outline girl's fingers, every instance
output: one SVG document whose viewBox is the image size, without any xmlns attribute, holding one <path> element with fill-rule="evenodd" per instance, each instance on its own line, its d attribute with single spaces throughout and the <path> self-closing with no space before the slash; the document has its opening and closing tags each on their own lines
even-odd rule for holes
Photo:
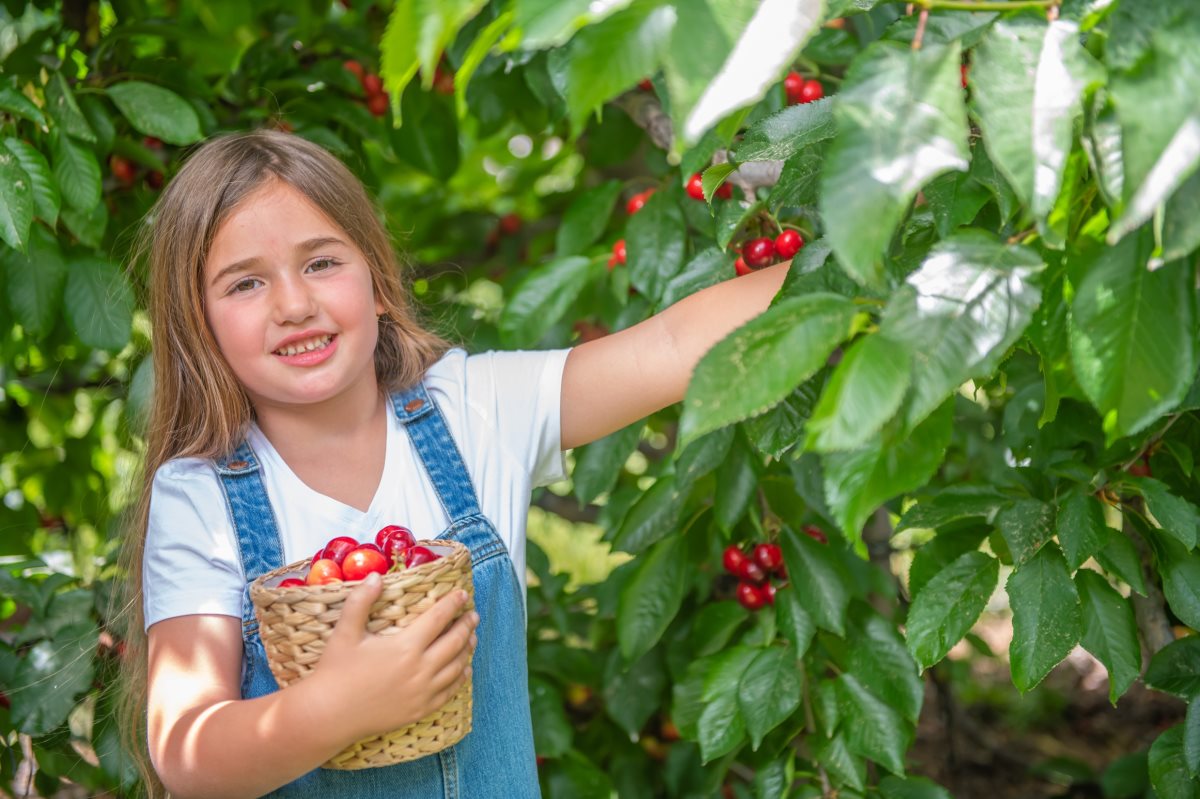
<svg viewBox="0 0 1200 799">
<path fill-rule="evenodd" d="M 407 638 L 418 651 L 426 651 L 445 632 L 467 602 L 467 595 L 465 591 L 451 591 L 440 599 L 407 628 Z"/>
<path fill-rule="evenodd" d="M 473 651 L 474 645 L 470 642 L 474 639 L 478 616 L 472 611 L 464 614 L 435 641 L 428 648 L 425 656 L 433 669 L 438 669 L 444 664 L 449 662 L 463 652 Z"/>
<path fill-rule="evenodd" d="M 464 671 L 469 668 L 470 659 L 475 646 L 471 645 L 464 648 L 451 659 L 437 670 L 429 681 L 429 685 L 434 691 L 452 684 L 463 675 Z"/>
<path fill-rule="evenodd" d="M 349 640 L 355 640 L 361 636 L 365 630 L 371 607 L 382 591 L 381 577 L 377 574 L 370 574 L 350 594 L 345 600 L 340 618 L 336 624 L 330 638 L 330 644 L 343 637 Z"/>
</svg>

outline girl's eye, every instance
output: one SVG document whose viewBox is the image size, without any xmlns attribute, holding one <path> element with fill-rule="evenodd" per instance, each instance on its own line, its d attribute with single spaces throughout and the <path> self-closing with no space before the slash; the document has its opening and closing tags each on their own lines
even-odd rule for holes
<svg viewBox="0 0 1200 799">
<path fill-rule="evenodd" d="M 312 271 L 324 271 L 334 266 L 337 262 L 330 258 L 323 258 L 309 264 L 309 269 Z"/>
<path fill-rule="evenodd" d="M 257 278 L 244 278 L 233 285 L 231 289 L 231 293 L 236 293 L 248 291 L 256 287 L 259 282 Z"/>
</svg>

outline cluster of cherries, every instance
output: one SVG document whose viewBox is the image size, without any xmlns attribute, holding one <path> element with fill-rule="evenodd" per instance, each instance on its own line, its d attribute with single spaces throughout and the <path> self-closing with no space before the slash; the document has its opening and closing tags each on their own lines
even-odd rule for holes
<svg viewBox="0 0 1200 799">
<path fill-rule="evenodd" d="M 789 105 L 810 103 L 822 98 L 824 94 L 822 85 L 816 80 L 806 80 L 801 74 L 791 70 L 784 79 L 784 87 L 787 100 Z"/>
<path fill-rule="evenodd" d="M 126 188 L 132 187 L 137 182 L 138 168 L 134 163 L 121 155 L 113 154 L 109 161 L 111 172 L 116 181 Z M 164 176 L 162 171 L 155 169 L 145 171 L 145 177 L 146 185 L 153 190 L 161 189 L 164 182 Z M 145 136 L 142 141 L 143 146 L 151 150 L 161 151 L 164 145 L 162 141 L 152 136 Z"/>
<path fill-rule="evenodd" d="M 735 273 L 740 276 L 770 265 L 778 260 L 786 260 L 795 256 L 805 243 L 799 232 L 793 229 L 785 229 L 773 239 L 766 237 L 755 238 L 745 242 L 741 248 L 739 257 L 735 260 Z"/>
<path fill-rule="evenodd" d="M 291 577 L 282 580 L 277 587 L 282 588 L 304 585 L 322 585 L 335 582 L 360 580 L 372 573 L 382 574 L 438 560 L 441 556 L 428 548 L 417 544 L 411 531 L 399 525 L 388 525 L 377 532 L 374 543 L 361 543 L 349 536 L 338 536 L 331 539 L 312 558 L 305 578 Z"/>
<path fill-rule="evenodd" d="M 346 60 L 343 66 L 357 77 L 366 95 L 366 106 L 372 115 L 379 117 L 386 114 L 389 104 L 387 96 L 383 90 L 381 78 L 376 74 L 365 70 L 362 64 L 355 60 Z"/>
<path fill-rule="evenodd" d="M 723 552 L 723 564 L 726 571 L 740 579 L 736 591 L 736 599 L 747 610 L 756 611 L 765 605 L 774 603 L 776 588 L 769 578 L 773 575 L 785 581 L 787 577 L 781 549 L 776 543 L 760 543 L 754 546 L 750 554 L 745 553 L 738 545 L 731 544 Z"/>
</svg>

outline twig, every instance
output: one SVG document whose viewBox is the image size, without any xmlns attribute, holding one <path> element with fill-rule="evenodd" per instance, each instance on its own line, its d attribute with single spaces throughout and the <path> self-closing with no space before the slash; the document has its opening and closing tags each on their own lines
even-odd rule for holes
<svg viewBox="0 0 1200 799">
<path fill-rule="evenodd" d="M 812 709 L 812 702 L 808 670 L 801 665 L 802 673 L 802 702 L 804 707 L 806 728 L 810 735 L 817 735 L 815 719 Z M 831 799 L 835 796 L 827 773 L 823 765 L 814 759 L 821 782 L 823 799 Z"/>
<path fill-rule="evenodd" d="M 1163 429 L 1149 439 L 1133 458 L 1121 466 L 1120 471 L 1125 472 L 1139 460 L 1140 460 L 1147 451 L 1163 438 L 1166 433 L 1182 414 L 1177 412 L 1176 414 L 1171 415 Z"/>
<path fill-rule="evenodd" d="M 927 23 L 929 14 L 929 8 L 923 7 L 919 14 L 917 26 L 912 42 L 911 46 L 914 51 L 919 50 L 921 46 Z"/>
<path fill-rule="evenodd" d="M 1141 498 L 1135 498 L 1122 505 L 1123 521 L 1122 532 L 1130 537 L 1137 551 L 1146 591 L 1145 597 L 1131 591 L 1136 623 L 1144 645 L 1142 656 L 1144 669 L 1153 655 L 1175 639 L 1174 632 L 1166 613 L 1164 596 L 1155 579 L 1148 546 L 1137 532 L 1131 520 L 1132 513 L 1141 514 Z"/>
<path fill-rule="evenodd" d="M 916 4 L 927 10 L 941 9 L 946 10 L 981 11 L 1006 11 L 1039 8 L 1048 9 L 1057 5 L 1060 0 L 915 0 Z"/>
</svg>

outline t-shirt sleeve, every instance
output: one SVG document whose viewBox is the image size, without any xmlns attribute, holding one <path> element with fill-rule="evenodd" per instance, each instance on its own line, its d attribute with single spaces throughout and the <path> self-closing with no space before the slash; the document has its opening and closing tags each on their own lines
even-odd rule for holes
<svg viewBox="0 0 1200 799">
<path fill-rule="evenodd" d="M 490 398 L 471 397 L 472 402 L 483 400 L 492 406 L 487 412 L 500 445 L 529 472 L 532 486 L 542 486 L 564 479 L 567 473 L 564 454 L 561 448 L 561 392 L 563 372 L 569 349 L 537 351 L 493 351 L 469 358 L 468 382 L 475 383 L 471 372 L 482 369 L 483 385 L 490 386 Z"/>
<path fill-rule="evenodd" d="M 189 458 L 171 461 L 159 468 L 153 481 L 146 542 L 143 558 L 143 593 L 146 628 L 163 619 L 192 614 L 216 614 L 240 617 L 245 583 L 226 505 L 215 471 L 207 461 Z"/>
</svg>

